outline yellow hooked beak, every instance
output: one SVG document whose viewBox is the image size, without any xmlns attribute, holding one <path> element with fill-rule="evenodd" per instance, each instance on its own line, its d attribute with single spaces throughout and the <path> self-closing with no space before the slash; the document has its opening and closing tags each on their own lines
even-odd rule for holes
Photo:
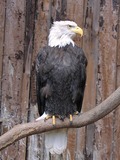
<svg viewBox="0 0 120 160">
<path fill-rule="evenodd" d="M 81 35 L 82 38 L 83 34 L 83 31 L 80 27 L 76 26 L 78 27 L 72 28 L 70 29 L 77 34 Z"/>
</svg>

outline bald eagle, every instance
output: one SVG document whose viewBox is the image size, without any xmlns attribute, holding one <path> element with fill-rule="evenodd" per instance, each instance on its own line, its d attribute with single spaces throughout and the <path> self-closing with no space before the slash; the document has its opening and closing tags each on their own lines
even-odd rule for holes
<svg viewBox="0 0 120 160">
<path fill-rule="evenodd" d="M 36 63 L 36 79 L 37 97 L 38 109 L 40 116 L 37 120 L 43 119 L 47 119 L 51 117 L 53 120 L 53 125 L 55 125 L 55 116 L 63 120 L 67 117 L 71 120 L 69 121 L 72 122 L 72 116 L 81 112 L 82 105 L 85 86 L 86 80 L 86 72 L 87 60 L 84 53 L 82 49 L 75 45 L 73 38 L 76 34 L 83 35 L 83 30 L 79 27 L 78 27 L 76 23 L 72 21 L 55 21 L 51 27 L 48 39 L 48 45 L 41 49 L 37 56 Z M 62 129 L 46 133 L 45 145 L 49 150 L 50 154 L 61 154 L 65 149 L 67 145 L 67 129 Z"/>
</svg>

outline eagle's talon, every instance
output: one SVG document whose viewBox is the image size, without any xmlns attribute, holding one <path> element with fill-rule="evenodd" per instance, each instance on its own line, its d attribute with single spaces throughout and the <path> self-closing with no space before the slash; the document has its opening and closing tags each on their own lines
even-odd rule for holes
<svg viewBox="0 0 120 160">
<path fill-rule="evenodd" d="M 77 110 L 75 113 L 74 111 L 74 115 L 79 115 L 79 112 Z"/>
<path fill-rule="evenodd" d="M 69 119 L 70 117 L 70 123 L 71 125 L 73 121 L 73 117 L 71 113 Z"/>
<path fill-rule="evenodd" d="M 48 120 L 49 119 L 53 117 L 51 115 L 47 115 L 44 119 L 44 121 Z"/>
<path fill-rule="evenodd" d="M 54 127 L 56 123 L 56 122 L 54 114 L 52 117 L 52 123 Z"/>
</svg>

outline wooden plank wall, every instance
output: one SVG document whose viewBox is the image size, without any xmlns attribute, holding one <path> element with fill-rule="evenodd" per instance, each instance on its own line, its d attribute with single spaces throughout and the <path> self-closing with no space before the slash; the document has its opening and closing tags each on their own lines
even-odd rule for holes
<svg viewBox="0 0 120 160">
<path fill-rule="evenodd" d="M 4 45 L 4 33 L 5 29 L 4 31 L 5 17 L 5 1 L 3 0 L 0 2 L 0 136 L 2 133 L 2 117 L 1 119 L 2 114 L 1 111 L 2 113 L 1 108 L 2 94 L 2 88 L 1 90 L 2 84 L 2 67 L 3 69 L 2 63 L 3 59 Z"/>
<path fill-rule="evenodd" d="M 98 85 L 99 83 L 99 88 L 97 88 L 99 93 L 99 103 L 102 101 L 115 90 L 116 86 L 116 73 L 117 69 L 116 66 L 117 42 L 117 36 L 116 25 L 118 25 L 118 10 L 117 5 L 112 0 L 111 4 L 109 1 L 104 1 L 106 2 L 100 4 L 100 19 L 99 38 L 99 55 L 98 59 L 99 67 L 99 80 Z M 96 159 L 100 160 L 101 159 L 114 159 L 114 122 L 115 124 L 114 115 L 114 111 L 107 116 L 101 120 L 95 123 L 95 145 Z"/>
<path fill-rule="evenodd" d="M 119 159 L 120 155 L 119 149 L 120 147 L 120 126 L 118 122 L 119 122 L 120 118 L 120 107 L 116 109 L 114 115 L 114 146 L 113 151 L 114 153 L 113 158 L 115 159 Z M 117 66 L 116 70 L 117 68 L 116 73 L 116 89 L 119 85 L 120 87 L 120 77 L 119 79 L 120 75 L 120 7 L 119 5 L 118 18 L 118 24 L 117 33 L 118 31 L 117 40 L 117 47 L 116 62 L 116 68 Z"/>
<path fill-rule="evenodd" d="M 4 133 L 16 124 L 23 123 L 30 121 L 34 121 L 38 116 L 36 104 L 35 81 L 35 59 L 38 52 L 47 42 L 47 38 L 51 24 L 54 20 L 73 20 L 84 29 L 84 37 L 81 39 L 78 35 L 75 39 L 76 44 L 84 49 L 86 55 L 88 60 L 86 89 L 84 99 L 83 107 L 82 111 L 84 112 L 92 108 L 103 101 L 106 98 L 120 85 L 120 8 L 120 4 L 119 0 L 50 0 L 1 0 L 0 3 L 0 134 Z M 64 160 L 119 160 L 120 154 L 119 150 L 120 148 L 120 127 L 119 123 L 120 119 L 120 108 L 118 108 L 100 121 L 80 129 L 70 129 L 68 135 L 68 145 L 64 154 L 60 156 L 50 156 L 44 148 L 44 134 L 31 136 L 31 137 L 23 139 L 0 152 L 0 160 L 46 160 L 48 159 L 55 160 L 59 159 Z"/>
<path fill-rule="evenodd" d="M 23 75 L 23 65 L 24 47 L 24 43 L 25 23 L 25 1 L 23 0 L 8 0 L 3 2 L 5 2 L 5 6 L 4 27 L 4 42 L 2 64 L 2 85 L 1 90 L 2 88 L 2 94 L 1 111 L 3 120 L 2 127 L 2 133 L 3 133 L 10 129 L 16 124 L 21 123 L 22 119 L 21 114 L 21 96 L 22 92 L 21 88 Z M 1 152 L 1 159 L 5 160 L 10 159 L 25 159 L 25 154 L 26 148 L 24 142 L 24 140 L 21 140 L 10 147 L 6 148 L 6 150 Z"/>
</svg>

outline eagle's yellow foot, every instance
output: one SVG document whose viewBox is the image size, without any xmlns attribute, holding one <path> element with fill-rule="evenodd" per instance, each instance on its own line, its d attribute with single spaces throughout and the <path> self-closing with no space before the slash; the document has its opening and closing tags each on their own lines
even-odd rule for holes
<svg viewBox="0 0 120 160">
<path fill-rule="evenodd" d="M 44 120 L 45 121 L 53 117 L 51 115 L 47 115 Z"/>
<path fill-rule="evenodd" d="M 73 121 L 73 117 L 71 113 L 69 119 L 70 117 L 70 123 L 74 122 Z"/>
<path fill-rule="evenodd" d="M 45 121 L 51 118 L 52 118 L 52 121 L 53 127 L 56 123 L 54 114 L 52 117 L 52 115 L 48 115 L 44 118 L 44 122 Z"/>
<path fill-rule="evenodd" d="M 77 111 L 73 113 L 75 114 L 73 115 L 78 115 L 80 113 Z"/>
<path fill-rule="evenodd" d="M 52 117 L 52 123 L 54 127 L 56 123 L 56 122 L 54 114 Z"/>
</svg>

